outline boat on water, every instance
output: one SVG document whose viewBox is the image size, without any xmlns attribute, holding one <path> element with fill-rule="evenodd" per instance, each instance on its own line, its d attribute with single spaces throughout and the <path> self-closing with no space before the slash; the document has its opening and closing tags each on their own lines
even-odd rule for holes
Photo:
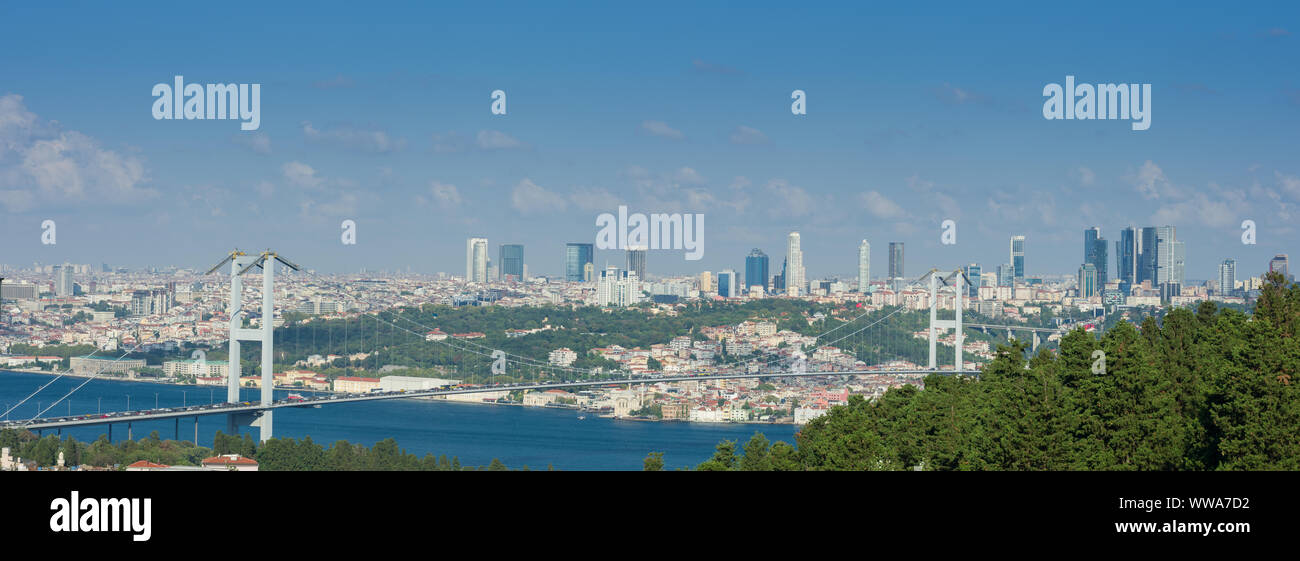
<svg viewBox="0 0 1300 561">
<path fill-rule="evenodd" d="M 580 420 L 585 420 L 587 416 L 583 415 L 578 415 L 577 419 Z"/>
</svg>

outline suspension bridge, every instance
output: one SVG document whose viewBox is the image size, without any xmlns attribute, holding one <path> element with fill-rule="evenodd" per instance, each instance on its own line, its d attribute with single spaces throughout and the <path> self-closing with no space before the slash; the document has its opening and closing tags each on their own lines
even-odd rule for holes
<svg viewBox="0 0 1300 561">
<path fill-rule="evenodd" d="M 375 321 L 377 340 L 379 322 L 396 332 L 404 332 L 416 338 L 408 344 L 441 344 L 457 352 L 477 354 L 493 360 L 492 376 L 486 383 L 419 390 L 374 391 L 367 393 L 338 393 L 274 400 L 274 263 L 300 273 L 302 268 L 269 250 L 254 256 L 235 250 L 209 271 L 208 275 L 230 263 L 229 346 L 226 402 L 203 405 L 52 417 L 41 416 L 98 376 L 98 372 L 28 419 L 0 421 L 0 428 L 19 428 L 38 432 L 107 424 L 110 440 L 113 424 L 125 424 L 130 439 L 133 423 L 174 419 L 178 438 L 181 418 L 193 418 L 197 440 L 198 416 L 225 415 L 227 431 L 234 434 L 241 425 L 259 428 L 262 442 L 273 437 L 273 414 L 277 410 L 395 399 L 432 398 L 488 392 L 541 390 L 709 380 L 949 373 L 961 375 L 964 371 L 964 328 L 1023 330 L 1033 332 L 1036 348 L 1039 334 L 1052 329 L 984 324 L 963 324 L 961 310 L 968 280 L 960 269 L 946 275 L 934 269 L 914 283 L 929 287 L 928 363 L 924 368 L 882 365 L 854 368 L 837 367 L 827 364 L 808 365 L 807 357 L 821 350 L 837 350 L 836 345 L 878 349 L 883 356 L 909 342 L 896 334 L 891 337 L 872 330 L 905 310 L 902 306 L 888 313 L 867 311 L 814 337 L 815 346 L 729 365 L 726 372 L 691 374 L 638 374 L 621 372 L 605 373 L 601 379 L 594 379 L 590 371 L 551 364 L 533 358 L 509 353 L 467 340 L 429 340 L 424 336 L 434 329 L 398 314 L 393 318 L 411 324 L 416 330 L 382 318 L 377 313 L 365 314 Z M 261 343 L 261 392 L 258 401 L 240 400 L 240 340 Z M 255 329 L 243 328 L 242 276 L 254 268 L 262 268 L 261 325 Z M 949 369 L 938 368 L 939 331 L 954 330 L 954 367 Z M 496 380 L 499 366 L 504 371 L 507 364 L 536 374 L 536 379 Z M 953 298 L 953 319 L 938 319 L 940 294 Z M 53 379 L 4 412 L 0 419 L 54 383 Z M 122 360 L 141 345 L 136 345 L 115 360 Z"/>
</svg>

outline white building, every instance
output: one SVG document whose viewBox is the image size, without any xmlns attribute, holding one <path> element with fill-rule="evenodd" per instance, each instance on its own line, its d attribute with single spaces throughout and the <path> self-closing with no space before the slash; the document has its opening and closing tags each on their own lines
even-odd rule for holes
<svg viewBox="0 0 1300 561">
<path fill-rule="evenodd" d="M 634 305 L 640 302 L 641 292 L 637 276 L 634 271 L 622 271 L 615 267 L 609 267 L 600 274 L 596 297 L 598 306 L 611 306 L 622 307 Z"/>
<path fill-rule="evenodd" d="M 870 276 L 870 243 L 865 239 L 860 242 L 858 260 L 858 291 L 864 293 L 868 291 Z"/>
<path fill-rule="evenodd" d="M 466 271 L 466 282 L 487 282 L 488 278 L 488 240 L 485 238 L 470 238 L 467 240 Z"/>
<path fill-rule="evenodd" d="M 462 381 L 458 380 L 405 376 L 394 376 L 380 377 L 379 388 L 384 391 L 422 391 L 457 385 Z"/>
<path fill-rule="evenodd" d="M 565 367 L 571 366 L 578 358 L 576 353 L 570 349 L 566 348 L 561 348 L 553 350 L 549 353 L 548 358 L 550 364 Z"/>
<path fill-rule="evenodd" d="M 788 237 L 788 241 L 785 286 L 787 295 L 792 296 L 799 296 L 804 294 L 806 284 L 800 244 L 800 234 L 796 232 L 791 232 Z"/>
</svg>

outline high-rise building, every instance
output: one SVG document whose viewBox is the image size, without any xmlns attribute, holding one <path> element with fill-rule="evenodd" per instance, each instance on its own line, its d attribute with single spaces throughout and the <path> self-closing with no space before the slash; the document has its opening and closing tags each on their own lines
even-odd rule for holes
<svg viewBox="0 0 1300 561">
<path fill-rule="evenodd" d="M 788 268 L 785 274 L 786 293 L 791 296 L 800 296 L 806 292 L 805 272 L 803 264 L 800 243 L 800 234 L 792 231 L 788 236 L 787 261 Z"/>
<path fill-rule="evenodd" d="M 635 272 L 620 270 L 615 267 L 607 267 L 600 275 L 597 287 L 597 306 L 614 306 L 621 307 L 633 305 L 640 302 L 641 293 L 640 284 Z"/>
<path fill-rule="evenodd" d="M 1156 241 L 1155 270 L 1155 284 L 1160 285 L 1169 283 L 1182 285 L 1184 281 L 1183 276 L 1184 265 L 1183 244 L 1176 239 L 1176 227 L 1166 225 L 1155 228 Z"/>
<path fill-rule="evenodd" d="M 769 259 L 767 255 L 758 248 L 754 248 L 745 259 L 745 278 L 744 282 L 746 291 L 751 290 L 751 287 L 757 286 L 766 292 L 769 278 Z"/>
<path fill-rule="evenodd" d="M 488 239 L 478 237 L 467 239 L 466 272 L 466 282 L 488 282 Z"/>
<path fill-rule="evenodd" d="M 1153 286 L 1158 284 L 1157 276 L 1158 264 L 1158 233 L 1156 227 L 1142 227 L 1137 247 L 1138 254 L 1137 263 L 1137 283 L 1149 281 Z"/>
<path fill-rule="evenodd" d="M 499 269 L 502 280 L 523 281 L 525 277 L 524 268 L 524 246 L 519 244 L 502 244 L 499 250 Z"/>
<path fill-rule="evenodd" d="M 980 265 L 976 263 L 971 263 L 965 267 L 965 272 L 969 282 L 968 289 L 969 287 L 968 296 L 974 298 L 978 297 L 978 293 L 979 289 L 982 285 L 982 270 Z"/>
<path fill-rule="evenodd" d="M 1098 280 L 1096 267 L 1091 263 L 1085 263 L 1080 268 L 1078 272 L 1078 285 L 1079 297 L 1084 298 L 1089 298 L 1098 293 Z"/>
<path fill-rule="evenodd" d="M 1120 239 L 1116 244 L 1117 277 L 1121 282 L 1131 285 L 1140 282 L 1137 277 L 1138 265 L 1138 234 L 1136 229 L 1131 226 L 1121 231 Z"/>
<path fill-rule="evenodd" d="M 1010 263 L 1014 280 L 1023 282 L 1025 277 L 1024 254 L 1025 256 L 1025 236 L 1021 235 L 1011 236 L 1010 243 Z"/>
<path fill-rule="evenodd" d="M 56 285 L 55 290 L 56 296 L 60 298 L 72 297 L 74 295 L 73 266 L 68 264 L 60 266 L 55 266 Z"/>
<path fill-rule="evenodd" d="M 1014 286 L 1014 267 L 1010 264 L 1003 264 L 998 266 L 996 273 L 998 286 Z"/>
<path fill-rule="evenodd" d="M 586 265 L 594 265 L 594 245 L 589 243 L 567 243 L 565 251 L 565 262 L 566 280 L 570 282 L 579 282 L 588 281 Z"/>
<path fill-rule="evenodd" d="M 864 239 L 859 245 L 858 262 L 858 291 L 864 293 L 868 292 L 870 281 L 870 245 L 868 241 Z"/>
<path fill-rule="evenodd" d="M 1279 272 L 1283 277 L 1289 281 L 1291 278 L 1289 274 L 1289 259 L 1287 254 L 1277 254 L 1269 261 L 1269 272 Z"/>
<path fill-rule="evenodd" d="M 701 293 L 712 292 L 714 289 L 712 275 L 710 271 L 705 271 L 700 274 L 699 281 L 700 287 L 699 289 Z"/>
<path fill-rule="evenodd" d="M 891 288 L 896 291 L 901 289 L 904 277 L 904 242 L 890 242 L 889 247 L 889 255 L 888 270 L 889 276 L 888 281 Z"/>
<path fill-rule="evenodd" d="M 1084 230 L 1084 263 L 1092 264 L 1096 270 L 1097 286 L 1104 286 L 1109 279 L 1108 274 L 1108 247 L 1106 241 L 1102 236 L 1099 228 L 1094 227 Z"/>
<path fill-rule="evenodd" d="M 1218 277 L 1219 289 L 1218 293 L 1223 296 L 1230 296 L 1235 295 L 1236 273 L 1236 262 L 1232 259 L 1226 259 L 1219 265 Z"/>
<path fill-rule="evenodd" d="M 717 292 L 719 296 L 726 297 L 738 297 L 736 272 L 730 269 L 726 269 L 718 273 L 717 277 L 718 283 L 718 288 Z"/>
<path fill-rule="evenodd" d="M 627 270 L 636 272 L 638 279 L 644 281 L 646 278 L 646 260 L 648 247 L 640 246 L 629 246 L 626 251 L 627 263 Z"/>
</svg>

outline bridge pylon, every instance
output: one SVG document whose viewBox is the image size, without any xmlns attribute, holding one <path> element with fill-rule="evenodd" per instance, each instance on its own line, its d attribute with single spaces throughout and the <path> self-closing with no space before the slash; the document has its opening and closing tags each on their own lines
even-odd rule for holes
<svg viewBox="0 0 1300 561">
<path fill-rule="evenodd" d="M 934 268 L 918 280 L 923 281 L 928 279 L 930 316 L 929 331 L 929 345 L 928 368 L 937 371 L 937 343 L 936 330 L 941 329 L 953 329 L 955 336 L 955 372 L 960 374 L 963 370 L 964 334 L 962 320 L 965 287 L 971 283 L 964 270 L 958 268 L 943 278 L 939 276 L 945 272 Z M 941 320 L 937 319 L 938 301 L 938 289 L 940 283 L 953 288 L 955 316 L 953 320 Z"/>
<path fill-rule="evenodd" d="M 236 249 L 205 274 L 211 274 L 229 262 L 231 266 L 231 281 L 229 335 L 228 391 L 227 403 L 239 403 L 240 356 L 240 340 L 261 342 L 261 368 L 262 372 L 260 405 L 269 408 L 273 401 L 274 262 L 278 261 L 297 272 L 300 267 L 268 249 L 259 255 L 248 255 Z M 259 329 L 246 329 L 242 327 L 242 275 L 254 267 L 262 267 L 263 273 L 261 324 Z M 251 424 L 260 428 L 260 441 L 265 442 L 272 437 L 272 411 L 266 408 Z M 231 414 L 227 420 L 228 430 L 234 432 L 238 426 L 249 423 L 248 417 Z"/>
</svg>

